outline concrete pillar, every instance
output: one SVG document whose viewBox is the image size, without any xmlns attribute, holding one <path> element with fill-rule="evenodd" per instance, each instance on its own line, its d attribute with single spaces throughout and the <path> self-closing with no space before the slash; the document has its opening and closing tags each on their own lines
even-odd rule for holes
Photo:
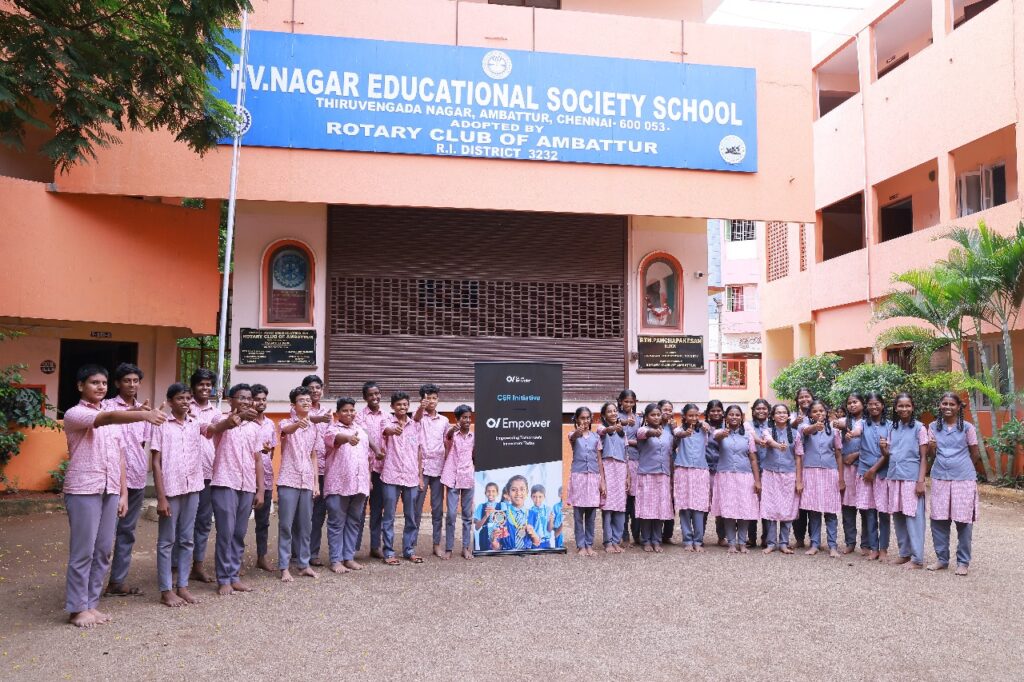
<svg viewBox="0 0 1024 682">
<path fill-rule="evenodd" d="M 794 358 L 799 358 L 813 355 L 813 323 L 801 323 L 794 326 L 793 334 L 794 342 Z"/>
<path fill-rule="evenodd" d="M 938 43 L 946 38 L 953 28 L 953 17 L 952 2 L 949 0 L 931 0 L 931 24 L 933 43 Z"/>
<path fill-rule="evenodd" d="M 949 153 L 942 153 L 937 157 L 937 172 L 936 181 L 938 193 L 939 224 L 946 224 L 956 217 L 956 170 L 953 155 Z"/>
</svg>

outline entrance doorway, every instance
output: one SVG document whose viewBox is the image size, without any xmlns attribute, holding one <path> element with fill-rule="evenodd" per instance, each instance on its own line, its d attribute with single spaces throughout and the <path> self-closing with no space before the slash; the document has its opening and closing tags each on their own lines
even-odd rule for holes
<svg viewBox="0 0 1024 682">
<path fill-rule="evenodd" d="M 79 402 L 79 394 L 77 389 L 76 374 L 80 367 L 87 364 L 95 364 L 105 368 L 111 373 L 121 363 L 137 364 L 138 354 L 138 344 L 134 342 L 121 342 L 63 339 L 60 346 L 60 367 L 58 393 L 58 416 L 62 417 L 65 411 Z M 112 380 L 109 385 L 107 398 L 117 394 Z"/>
</svg>

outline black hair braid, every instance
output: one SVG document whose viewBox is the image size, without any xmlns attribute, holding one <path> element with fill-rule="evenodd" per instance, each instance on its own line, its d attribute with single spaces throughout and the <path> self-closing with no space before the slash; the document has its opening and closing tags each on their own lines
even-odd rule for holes
<svg viewBox="0 0 1024 682">
<path fill-rule="evenodd" d="M 794 442 L 792 427 L 787 418 L 786 431 L 787 438 L 789 443 L 791 446 Z M 776 425 L 773 421 L 772 426 L 772 437 L 774 441 L 779 442 L 780 440 Z"/>
<path fill-rule="evenodd" d="M 964 406 L 961 401 L 958 412 L 958 418 L 957 423 L 959 431 L 964 431 Z"/>
</svg>

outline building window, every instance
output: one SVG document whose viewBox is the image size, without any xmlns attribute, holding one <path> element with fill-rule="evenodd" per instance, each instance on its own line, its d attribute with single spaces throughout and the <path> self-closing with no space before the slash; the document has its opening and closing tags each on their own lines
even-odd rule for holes
<svg viewBox="0 0 1024 682">
<path fill-rule="evenodd" d="M 756 236 L 755 222 L 751 220 L 729 220 L 727 235 L 728 240 L 733 242 L 754 240 Z"/>
<path fill-rule="evenodd" d="M 807 270 L 807 225 L 803 224 L 798 224 L 799 244 L 799 268 L 801 272 Z"/>
<path fill-rule="evenodd" d="M 741 312 L 745 310 L 744 290 L 744 286 L 726 286 L 726 310 L 729 312 Z"/>
<path fill-rule="evenodd" d="M 682 330 L 682 268 L 678 261 L 667 253 L 651 253 L 643 259 L 639 270 L 641 299 L 640 306 L 642 313 L 641 327 L 654 331 L 661 330 Z"/>
<path fill-rule="evenodd" d="M 771 282 L 785 277 L 789 274 L 788 229 L 786 222 L 772 221 L 767 224 L 767 281 Z"/>
<path fill-rule="evenodd" d="M 969 215 L 1006 203 L 1006 172 L 1004 162 L 985 166 L 961 174 L 958 179 L 957 190 L 957 197 L 958 215 L 961 217 Z"/>
<path fill-rule="evenodd" d="M 913 348 L 905 346 L 890 348 L 886 350 L 886 363 L 898 366 L 906 372 L 911 373 L 915 371 L 915 365 L 913 359 Z"/>
<path fill-rule="evenodd" d="M 264 281 L 263 319 L 266 324 L 277 325 L 313 325 L 312 304 L 313 258 L 310 250 L 303 243 L 292 241 L 281 241 L 270 246 L 265 253 L 263 273 Z"/>
</svg>

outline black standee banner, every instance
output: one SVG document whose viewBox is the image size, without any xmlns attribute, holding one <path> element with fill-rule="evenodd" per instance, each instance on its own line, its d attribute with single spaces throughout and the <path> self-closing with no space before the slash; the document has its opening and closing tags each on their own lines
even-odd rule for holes
<svg viewBox="0 0 1024 682">
<path fill-rule="evenodd" d="M 481 526 L 475 531 L 474 550 L 476 554 L 505 554 L 510 553 L 564 551 L 562 536 L 562 365 L 558 363 L 488 362 L 475 364 L 475 459 L 476 465 L 474 518 Z"/>
</svg>

